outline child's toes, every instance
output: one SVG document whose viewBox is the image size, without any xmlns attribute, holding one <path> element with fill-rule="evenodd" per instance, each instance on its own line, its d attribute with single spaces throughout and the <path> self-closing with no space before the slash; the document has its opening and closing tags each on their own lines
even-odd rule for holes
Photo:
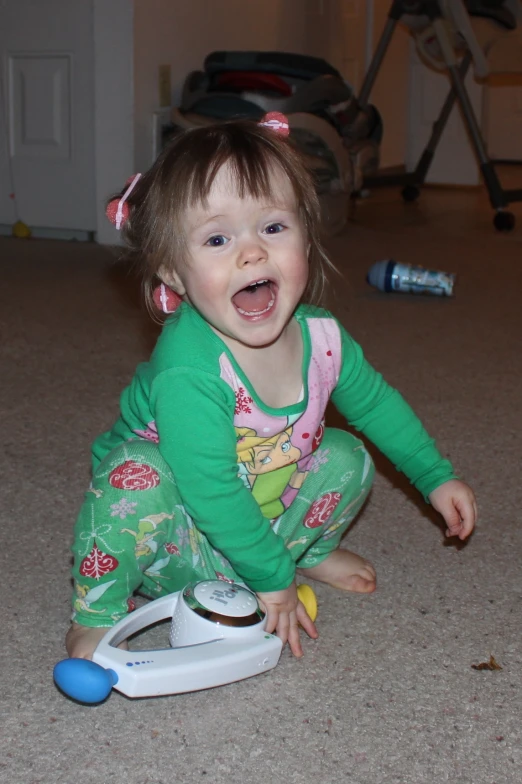
<svg viewBox="0 0 522 784">
<path fill-rule="evenodd" d="M 346 590 L 363 593 L 370 593 L 376 591 L 376 580 L 375 575 L 372 575 L 369 571 L 365 574 L 357 574 L 346 577 Z"/>
</svg>

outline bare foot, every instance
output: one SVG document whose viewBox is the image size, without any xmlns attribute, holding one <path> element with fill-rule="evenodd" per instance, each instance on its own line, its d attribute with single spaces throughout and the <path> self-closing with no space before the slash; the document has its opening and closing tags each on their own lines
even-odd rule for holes
<svg viewBox="0 0 522 784">
<path fill-rule="evenodd" d="M 73 622 L 68 631 L 66 637 L 66 647 L 69 657 L 73 658 L 82 658 L 92 660 L 92 656 L 99 642 L 105 635 L 109 629 L 105 627 L 86 627 Z M 128 650 L 128 646 L 127 641 L 123 641 L 118 647 L 124 650 Z"/>
<path fill-rule="evenodd" d="M 376 590 L 376 573 L 372 564 L 357 554 L 345 549 L 336 549 L 328 557 L 315 567 L 307 568 L 298 568 L 297 572 L 302 575 L 328 584 L 341 590 L 365 593 L 370 593 Z"/>
</svg>

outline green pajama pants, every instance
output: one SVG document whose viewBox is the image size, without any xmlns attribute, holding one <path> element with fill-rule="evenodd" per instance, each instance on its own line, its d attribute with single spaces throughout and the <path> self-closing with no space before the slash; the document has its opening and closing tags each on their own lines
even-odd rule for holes
<svg viewBox="0 0 522 784">
<path fill-rule="evenodd" d="M 162 457 L 156 444 L 142 439 L 125 442 L 108 454 L 98 467 L 85 497 L 74 531 L 74 567 L 73 621 L 91 627 L 110 627 L 135 607 L 133 596 L 138 591 L 153 599 L 182 589 L 190 582 L 205 579 L 219 579 L 242 582 L 225 557 L 214 549 L 185 510 L 172 473 Z M 297 566 L 308 569 L 319 563 L 338 547 L 342 536 L 361 508 L 370 490 L 374 473 L 373 463 L 362 442 L 347 432 L 327 428 L 320 446 L 314 455 L 305 480 L 295 499 L 282 515 L 272 521 L 273 530 L 282 537 Z"/>
</svg>

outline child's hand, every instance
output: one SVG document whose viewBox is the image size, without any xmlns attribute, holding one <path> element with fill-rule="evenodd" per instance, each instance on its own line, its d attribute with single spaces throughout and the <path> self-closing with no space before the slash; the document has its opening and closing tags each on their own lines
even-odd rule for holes
<svg viewBox="0 0 522 784">
<path fill-rule="evenodd" d="M 309 617 L 303 604 L 298 599 L 295 580 L 287 589 L 281 591 L 258 593 L 257 595 L 267 614 L 266 632 L 271 633 L 275 632 L 284 644 L 288 643 L 293 654 L 298 658 L 303 655 L 298 626 L 300 624 L 310 637 L 317 638 L 318 634 L 315 624 Z"/>
<path fill-rule="evenodd" d="M 443 517 L 447 525 L 446 536 L 458 536 L 462 541 L 473 531 L 477 517 L 477 506 L 473 490 L 466 484 L 459 480 L 449 480 L 438 487 L 428 495 L 432 505 Z"/>
</svg>

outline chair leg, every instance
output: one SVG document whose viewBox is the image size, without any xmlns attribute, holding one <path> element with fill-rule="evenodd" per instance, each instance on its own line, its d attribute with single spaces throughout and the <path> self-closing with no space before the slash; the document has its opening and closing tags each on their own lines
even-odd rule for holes
<svg viewBox="0 0 522 784">
<path fill-rule="evenodd" d="M 402 195 L 405 201 L 415 201 L 419 195 L 419 189 L 424 183 L 454 105 L 456 100 L 456 91 L 451 87 L 438 116 L 437 120 L 433 123 L 431 136 L 418 161 L 414 171 L 395 176 L 392 181 L 382 178 L 380 184 L 404 185 Z M 463 59 L 459 67 L 460 78 L 464 80 L 472 60 L 471 56 L 468 52 Z M 372 180 L 373 184 L 377 184 L 376 180 Z"/>
<path fill-rule="evenodd" d="M 456 97 L 456 93 L 452 86 L 441 109 L 439 116 L 433 125 L 431 136 L 420 158 L 414 171 L 411 175 L 413 182 L 419 186 L 423 184 L 432 162 L 437 148 L 455 103 Z M 463 59 L 459 67 L 459 74 L 462 82 L 465 78 L 471 62 L 471 54 L 467 53 Z"/>
<path fill-rule="evenodd" d="M 370 95 L 394 33 L 398 20 L 389 16 L 380 39 L 378 43 L 371 62 L 366 74 L 357 99 L 358 106 L 365 108 L 367 107 Z"/>
<path fill-rule="evenodd" d="M 445 58 L 453 89 L 462 111 L 480 167 L 488 192 L 491 204 L 495 210 L 506 208 L 508 202 L 492 163 L 487 153 L 478 122 L 453 52 L 448 56 L 448 43 L 443 26 L 436 20 L 433 25 L 436 36 Z"/>
<path fill-rule="evenodd" d="M 472 60 L 472 54 L 468 51 L 459 66 L 456 56 L 445 29 L 439 2 L 432 0 L 428 2 L 418 2 L 415 6 L 416 11 L 406 7 L 403 0 L 394 0 L 384 29 L 365 77 L 355 105 L 364 107 L 368 105 L 369 98 L 395 29 L 397 23 L 405 13 L 425 13 L 430 19 L 447 66 L 451 82 L 451 87 L 438 118 L 434 124 L 430 138 L 413 172 L 397 175 L 367 178 L 364 185 L 403 185 L 402 196 L 407 201 L 414 201 L 419 195 L 419 186 L 423 184 L 432 162 L 436 150 L 456 100 L 459 104 L 479 163 L 483 179 L 488 191 L 490 202 L 496 213 L 494 220 L 495 227 L 499 230 L 512 230 L 515 220 L 513 214 L 504 209 L 512 201 L 522 201 L 522 190 L 504 191 L 501 185 L 492 162 L 488 155 L 476 117 L 464 83 L 466 75 Z"/>
<path fill-rule="evenodd" d="M 375 82 L 385 57 L 397 24 L 404 12 L 402 0 L 394 0 L 391 7 L 386 23 L 363 81 L 361 88 L 354 105 L 358 111 L 360 107 L 366 108 Z M 389 175 L 377 175 L 365 178 L 364 187 L 403 185 L 410 181 L 410 175 Z"/>
</svg>

